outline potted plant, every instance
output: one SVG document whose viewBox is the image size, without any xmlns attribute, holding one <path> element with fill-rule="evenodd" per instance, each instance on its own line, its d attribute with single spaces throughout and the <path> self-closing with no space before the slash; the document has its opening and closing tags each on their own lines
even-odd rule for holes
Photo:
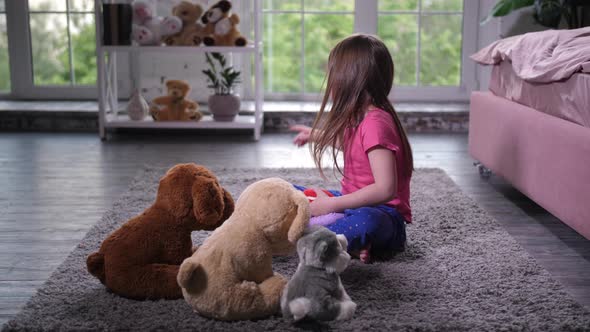
<svg viewBox="0 0 590 332">
<path fill-rule="evenodd" d="M 498 17 L 505 16 L 518 9 L 526 7 L 534 6 L 534 11 L 533 16 L 536 22 L 544 26 L 555 29 L 558 27 L 563 17 L 566 22 L 569 29 L 574 29 L 586 26 L 590 24 L 585 17 L 585 12 L 590 11 L 590 0 L 499 0 L 493 8 L 490 14 L 481 22 L 485 24 L 493 17 Z"/>
<path fill-rule="evenodd" d="M 214 94 L 208 97 L 209 108 L 215 121 L 233 121 L 240 109 L 240 98 L 233 94 L 233 88 L 240 82 L 240 72 L 233 69 L 233 66 L 227 66 L 227 62 L 225 56 L 220 53 L 206 53 L 206 61 L 210 68 L 202 71 L 208 78 L 209 83 L 208 87 L 214 90 Z"/>
</svg>

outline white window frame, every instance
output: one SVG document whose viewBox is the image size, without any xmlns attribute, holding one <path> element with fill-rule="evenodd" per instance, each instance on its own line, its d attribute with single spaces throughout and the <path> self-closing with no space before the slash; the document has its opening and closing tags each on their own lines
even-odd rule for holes
<svg viewBox="0 0 590 332">
<path fill-rule="evenodd" d="M 10 64 L 11 80 L 12 91 L 9 95 L 10 98 L 20 99 L 65 100 L 63 99 L 74 100 L 96 99 L 98 94 L 96 85 L 35 85 L 34 79 L 31 38 L 30 34 L 29 13 L 29 9 L 28 0 L 22 0 L 16 1 L 8 0 L 6 3 L 6 12 L 10 13 L 7 17 L 7 24 Z"/>
<path fill-rule="evenodd" d="M 8 38 L 11 80 L 11 90 L 8 94 L 0 93 L 0 97 L 20 99 L 97 99 L 97 86 L 62 85 L 54 86 L 34 86 L 28 4 L 28 0 L 7 0 L 5 11 L 11 15 L 6 15 Z M 463 9 L 461 80 L 459 86 L 451 87 L 424 87 L 394 86 L 391 97 L 396 101 L 468 101 L 470 92 L 479 88 L 476 70 L 476 64 L 467 57 L 477 50 L 478 16 L 481 1 L 464 0 Z M 355 0 L 354 19 L 354 32 L 377 34 L 378 0 Z M 280 100 L 319 101 L 319 93 L 265 93 L 265 100 Z M 243 86 L 245 96 L 249 97 L 254 89 L 246 84 L 249 80 L 245 80 Z M 243 21 L 243 31 L 249 31 L 247 22 Z M 249 61 L 244 61 L 244 67 L 248 67 Z M 249 68 L 244 68 L 245 75 L 249 72 Z M 301 49 L 302 59 L 304 56 L 304 48 Z M 328 14 L 332 14 L 340 12 L 322 12 Z M 312 13 L 322 13 L 320 10 Z"/>
<path fill-rule="evenodd" d="M 8 98 L 11 96 L 11 92 L 10 90 L 6 90 L 4 91 L 0 91 L 0 99 Z M 6 2 L 5 5 L 4 11 L 0 12 L 0 15 L 5 15 L 7 21 L 8 14 L 7 16 Z M 10 54 L 8 50 L 9 66 L 10 68 L 10 63 L 12 60 L 12 56 L 11 58 Z M 12 89 L 13 84 L 10 76 L 6 79 L 10 80 L 11 84 L 10 83 Z M 8 36 L 8 26 L 6 27 L 7 29 L 7 38 Z M 6 20 L 6 24 L 8 25 L 8 23 Z M 0 1 L 4 1 L 2 0 L 0 0 Z M 7 48 L 10 49 L 10 48 L 11 47 Z"/>
<path fill-rule="evenodd" d="M 461 69 L 460 82 L 458 86 L 395 86 L 390 96 L 395 101 L 468 101 L 471 91 L 478 89 L 475 63 L 467 57 L 477 50 L 477 34 L 479 6 L 479 1 L 464 0 L 463 3 Z M 354 33 L 360 33 L 377 34 L 378 13 L 378 0 L 355 0 L 354 9 Z M 265 92 L 265 100 L 284 100 L 317 101 L 320 95 L 316 93 L 283 93 Z M 284 11 L 290 13 L 301 13 L 302 19 L 306 13 L 321 14 L 349 14 L 351 12 L 305 11 L 302 0 L 302 11 Z M 302 73 L 305 69 L 305 36 L 302 24 L 301 49 Z M 420 37 L 418 37 L 417 54 L 420 55 Z M 304 89 L 303 75 L 300 74 L 301 85 Z M 281 11 L 272 11 L 272 13 L 284 13 Z M 416 69 L 419 76 L 419 64 Z M 421 7 L 422 0 L 418 0 Z M 421 8 L 417 8 L 420 13 Z M 420 30 L 420 21 L 418 26 Z"/>
</svg>

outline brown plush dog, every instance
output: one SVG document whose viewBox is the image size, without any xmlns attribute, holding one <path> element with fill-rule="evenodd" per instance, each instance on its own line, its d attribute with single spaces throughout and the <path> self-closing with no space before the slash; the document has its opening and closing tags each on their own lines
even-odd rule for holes
<svg viewBox="0 0 590 332">
<path fill-rule="evenodd" d="M 182 292 L 177 283 L 177 275 L 181 262 L 192 254 L 191 232 L 195 230 L 214 229 L 230 216 L 234 208 L 234 203 L 230 194 L 220 186 L 213 174 L 204 167 L 193 164 L 180 164 L 170 169 L 160 181 L 155 203 L 141 214 L 131 219 L 105 239 L 99 251 L 88 256 L 87 261 L 88 271 L 97 278 L 109 289 L 115 293 L 124 297 L 141 300 L 150 299 L 177 299 L 182 297 Z"/>
<path fill-rule="evenodd" d="M 178 276 L 178 283 L 182 287 L 185 300 L 198 313 L 205 316 L 223 320 L 255 319 L 271 315 L 279 311 L 281 294 L 287 281 L 283 276 L 272 272 L 272 255 L 285 255 L 295 250 L 297 240 L 301 237 L 310 217 L 309 202 L 303 193 L 295 189 L 289 182 L 276 178 L 270 178 L 252 184 L 243 192 L 237 202 L 235 211 L 227 221 L 210 235 L 196 252 L 182 263 Z"/>
<path fill-rule="evenodd" d="M 206 11 L 203 15 L 201 19 L 205 26 L 205 36 L 203 39 L 203 43 L 207 46 L 244 46 L 247 44 L 247 40 L 241 34 L 236 27 L 240 20 L 239 16 L 235 13 L 230 15 L 228 14 L 232 7 L 231 2 L 224 0 L 218 2 Z"/>
<path fill-rule="evenodd" d="M 170 46 L 196 46 L 200 45 L 205 34 L 204 28 L 201 24 L 197 23 L 203 12 L 202 6 L 187 1 L 183 1 L 173 7 L 172 15 L 179 17 L 183 25 L 182 29 L 179 33 L 166 37 L 163 42 Z"/>
<path fill-rule="evenodd" d="M 163 109 L 153 105 L 150 109 L 151 114 L 156 121 L 199 121 L 203 115 L 198 110 L 198 104 L 193 101 L 186 98 L 190 90 L 190 86 L 186 81 L 178 80 L 170 80 L 166 82 L 167 91 L 167 95 L 155 98 L 152 103 L 156 105 L 164 106 Z"/>
</svg>

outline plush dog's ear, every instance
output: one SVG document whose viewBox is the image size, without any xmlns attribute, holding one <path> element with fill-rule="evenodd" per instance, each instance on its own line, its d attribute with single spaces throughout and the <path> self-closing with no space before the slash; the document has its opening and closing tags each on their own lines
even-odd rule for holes
<svg viewBox="0 0 590 332">
<path fill-rule="evenodd" d="M 200 264 L 192 261 L 190 258 L 184 260 L 180 267 L 178 272 L 177 279 L 178 285 L 182 288 L 186 289 L 191 295 L 195 295 L 199 293 L 206 288 L 207 284 L 207 276 L 204 270 Z"/>
<path fill-rule="evenodd" d="M 293 191 L 292 199 L 297 206 L 297 214 L 292 222 L 288 232 L 288 238 L 289 242 L 295 244 L 302 235 L 306 227 L 308 226 L 310 217 L 309 202 L 307 198 L 299 191 Z"/>
<path fill-rule="evenodd" d="M 337 234 L 336 237 L 338 241 L 339 241 L 343 251 L 347 251 L 348 243 L 347 239 L 346 238 L 343 234 Z"/>
<path fill-rule="evenodd" d="M 224 214 L 225 206 L 224 191 L 215 179 L 207 177 L 198 177 L 194 182 L 192 187 L 193 211 L 198 223 L 208 226 L 215 226 L 220 222 Z"/>
<path fill-rule="evenodd" d="M 234 212 L 235 204 L 233 198 L 230 193 L 226 190 L 222 188 L 223 192 L 224 202 L 224 210 L 222 218 L 223 221 L 227 220 L 233 213 Z"/>
<path fill-rule="evenodd" d="M 319 258 L 321 262 L 325 261 L 327 253 L 328 247 L 328 243 L 325 241 L 323 240 L 316 244 L 316 245 L 314 249 L 315 253 L 315 256 Z"/>
</svg>

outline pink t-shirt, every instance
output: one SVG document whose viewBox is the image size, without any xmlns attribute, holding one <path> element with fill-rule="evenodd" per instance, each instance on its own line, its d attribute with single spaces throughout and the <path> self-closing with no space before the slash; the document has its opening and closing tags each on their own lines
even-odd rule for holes
<svg viewBox="0 0 590 332">
<path fill-rule="evenodd" d="M 411 175 L 405 175 L 403 169 L 405 164 L 405 160 L 403 152 L 403 145 L 393 119 L 390 114 L 383 110 L 379 109 L 373 109 L 368 111 L 365 117 L 356 129 L 348 129 L 345 134 L 344 139 L 344 177 L 341 182 L 343 194 L 349 194 L 375 182 L 372 173 L 368 157 L 369 150 L 379 146 L 393 151 L 395 155 L 398 178 L 397 193 L 397 197 L 385 204 L 395 207 L 407 222 L 411 222 L 412 218 L 409 201 L 410 191 L 410 181 Z"/>
</svg>

